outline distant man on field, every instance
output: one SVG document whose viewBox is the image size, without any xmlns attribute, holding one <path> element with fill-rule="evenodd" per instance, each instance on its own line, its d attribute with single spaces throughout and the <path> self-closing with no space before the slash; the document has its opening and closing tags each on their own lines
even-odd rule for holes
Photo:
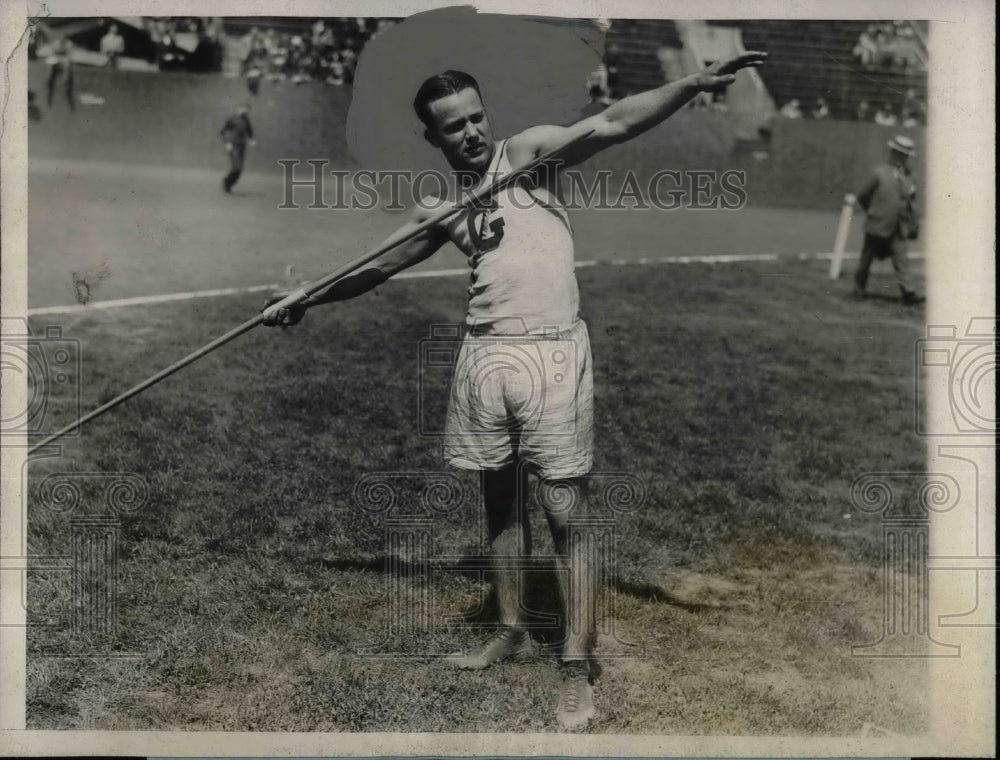
<svg viewBox="0 0 1000 760">
<path fill-rule="evenodd" d="M 247 145 L 255 146 L 253 129 L 249 117 L 249 105 L 245 103 L 238 108 L 236 113 L 228 118 L 220 133 L 225 142 L 225 146 L 230 162 L 230 170 L 223 180 L 222 184 L 225 192 L 230 193 L 233 187 L 240 177 L 243 169 Z"/>
<path fill-rule="evenodd" d="M 72 56 L 73 45 L 70 40 L 61 37 L 54 45 L 51 53 L 47 60 L 49 71 L 46 83 L 47 106 L 51 109 L 53 102 L 54 93 L 60 78 L 64 78 L 64 84 L 67 101 L 71 111 L 75 111 L 74 78 L 74 64 Z"/>
<path fill-rule="evenodd" d="M 445 427 L 445 455 L 450 465 L 480 472 L 501 626 L 478 651 L 451 654 L 445 662 L 458 668 L 478 669 L 531 651 L 519 572 L 503 560 L 531 553 L 525 494 L 529 471 L 538 481 L 536 493 L 547 518 L 560 562 L 564 618 L 567 631 L 562 653 L 564 678 L 556 714 L 560 726 L 581 729 L 595 716 L 591 683 L 593 643 L 596 637 L 594 569 L 578 552 L 570 554 L 569 503 L 578 518 L 588 512 L 586 477 L 593 463 L 593 391 L 590 345 L 586 324 L 580 319 L 572 230 L 560 197 L 557 172 L 540 172 L 503 190 L 481 205 L 467 208 L 396 247 L 365 268 L 342 279 L 301 305 L 279 308 L 276 303 L 287 295 L 276 293 L 264 308 L 264 325 L 295 325 L 312 306 L 356 297 L 428 257 L 450 240 L 468 257 L 471 269 L 465 336 L 456 364 Z M 572 140 L 580 139 L 559 157 L 563 166 L 578 164 L 605 148 L 629 140 L 663 121 L 701 92 L 715 90 L 734 82 L 737 70 L 765 62 L 766 54 L 751 51 L 664 86 L 619 100 L 601 113 L 567 127 L 537 125 L 507 139 L 495 139 L 477 81 L 465 72 L 449 70 L 424 81 L 413 103 L 428 142 L 441 151 L 453 169 L 479 189 Z M 438 199 L 425 198 L 411 221 L 390 239 L 403 239 L 440 207 Z M 506 360 L 523 348 L 538 362 L 537 373 L 526 373 Z"/>
<path fill-rule="evenodd" d="M 117 68 L 118 64 L 118 59 L 125 53 L 125 43 L 124 39 L 120 33 L 116 24 L 112 24 L 106 34 L 101 38 L 100 45 L 100 51 L 106 58 L 106 65 L 112 68 Z"/>
<path fill-rule="evenodd" d="M 859 298 L 865 298 L 870 267 L 875 259 L 891 259 L 902 301 L 906 305 L 918 304 L 926 300 L 914 291 L 908 272 L 907 259 L 908 240 L 918 237 L 919 227 L 915 206 L 917 190 L 908 166 L 909 159 L 917 154 L 913 141 L 906 136 L 898 135 L 887 143 L 889 150 L 889 163 L 876 166 L 872 175 L 857 195 L 858 203 L 866 213 L 864 245 L 855 275 L 854 295 Z"/>
</svg>

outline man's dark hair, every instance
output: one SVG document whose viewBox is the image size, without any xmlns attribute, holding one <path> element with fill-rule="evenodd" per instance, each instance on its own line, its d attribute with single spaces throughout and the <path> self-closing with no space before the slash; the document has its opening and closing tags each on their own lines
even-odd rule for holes
<svg viewBox="0 0 1000 760">
<path fill-rule="evenodd" d="M 413 104 L 417 115 L 426 126 L 433 127 L 433 117 L 429 109 L 429 104 L 446 96 L 457 93 L 465 89 L 472 88 L 482 97 L 478 82 L 470 75 L 464 72 L 456 70 L 448 70 L 424 80 L 416 95 Z"/>
</svg>

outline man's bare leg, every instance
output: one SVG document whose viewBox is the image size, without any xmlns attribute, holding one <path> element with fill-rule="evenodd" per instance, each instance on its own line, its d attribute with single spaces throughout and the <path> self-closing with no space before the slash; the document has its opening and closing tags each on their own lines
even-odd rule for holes
<svg viewBox="0 0 1000 760">
<path fill-rule="evenodd" d="M 557 710 L 557 720 L 564 728 L 583 728 L 594 716 L 593 694 L 590 682 L 590 665 L 596 633 L 595 541 L 588 539 L 587 530 L 574 530 L 574 521 L 583 521 L 590 515 L 585 476 L 558 480 L 540 480 L 538 488 L 538 498 L 543 507 L 550 527 L 557 556 L 559 580 L 566 631 L 562 658 L 564 665 L 564 681 Z"/>
<path fill-rule="evenodd" d="M 481 669 L 503 658 L 530 654 L 531 643 L 526 631 L 520 591 L 522 576 L 521 570 L 507 559 L 529 556 L 531 551 L 531 539 L 526 500 L 526 468 L 514 465 L 499 471 L 482 471 L 482 484 L 487 524 L 492 579 L 498 599 L 500 628 L 486 643 L 482 649 L 474 653 L 456 653 L 448 656 L 445 661 L 458 668 Z"/>
<path fill-rule="evenodd" d="M 499 622 L 506 626 L 523 629 L 525 617 L 521 602 L 522 573 L 509 562 L 507 558 L 530 556 L 532 548 L 530 526 L 527 511 L 526 468 L 515 466 L 494 472 L 484 471 L 482 481 L 493 579 L 499 604 Z"/>
</svg>

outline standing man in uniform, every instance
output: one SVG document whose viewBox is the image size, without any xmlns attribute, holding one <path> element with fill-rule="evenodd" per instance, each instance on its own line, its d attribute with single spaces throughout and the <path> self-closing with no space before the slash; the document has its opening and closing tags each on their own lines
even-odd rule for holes
<svg viewBox="0 0 1000 760">
<path fill-rule="evenodd" d="M 522 575 L 503 560 L 531 553 L 526 510 L 527 473 L 537 478 L 536 494 L 548 520 L 559 561 L 566 635 L 562 655 L 564 677 L 555 717 L 564 728 L 583 728 L 595 715 L 591 683 L 593 643 L 596 637 L 594 569 L 578 552 L 571 553 L 569 511 L 582 518 L 588 512 L 586 478 L 593 461 L 592 371 L 587 325 L 580 319 L 572 231 L 559 193 L 557 172 L 540 172 L 507 188 L 483 204 L 466 209 L 424 231 L 299 305 L 278 308 L 276 304 L 288 294 L 275 294 L 264 308 L 264 325 L 291 325 L 299 321 L 309 307 L 359 296 L 428 257 L 450 240 L 468 257 L 471 269 L 465 337 L 456 364 L 445 427 L 445 455 L 450 465 L 480 472 L 501 626 L 479 651 L 449 655 L 445 661 L 458 668 L 479 669 L 531 649 L 521 595 Z M 560 156 L 561 165 L 572 166 L 608 147 L 626 141 L 662 122 L 699 93 L 732 84 L 739 69 L 762 64 L 767 54 L 752 52 L 715 64 L 694 75 L 621 100 L 570 127 L 536 126 L 504 140 L 495 139 L 475 78 L 453 69 L 427 79 L 417 93 L 413 106 L 424 127 L 424 137 L 477 190 L 576 138 L 578 142 Z M 389 238 L 403 240 L 441 205 L 437 198 L 422 200 L 411 222 Z M 537 372 L 526 372 L 507 359 L 516 354 L 530 357 Z"/>
<path fill-rule="evenodd" d="M 247 145 L 255 146 L 253 129 L 248 115 L 249 111 L 249 105 L 245 103 L 240 105 L 236 113 L 228 118 L 220 133 L 224 141 L 230 164 L 230 170 L 223 180 L 222 184 L 225 192 L 230 193 L 233 187 L 240 177 L 243 169 Z"/>
<path fill-rule="evenodd" d="M 897 135 L 887 143 L 889 149 L 889 163 L 876 166 L 869 180 L 857 195 L 858 203 L 866 213 L 864 245 L 855 275 L 854 295 L 864 299 L 870 267 L 874 259 L 891 258 L 903 305 L 921 304 L 925 299 L 914 291 L 908 274 L 907 259 L 908 240 L 917 238 L 919 229 L 915 206 L 917 189 L 908 166 L 909 159 L 917 154 L 913 141 L 904 135 Z"/>
</svg>

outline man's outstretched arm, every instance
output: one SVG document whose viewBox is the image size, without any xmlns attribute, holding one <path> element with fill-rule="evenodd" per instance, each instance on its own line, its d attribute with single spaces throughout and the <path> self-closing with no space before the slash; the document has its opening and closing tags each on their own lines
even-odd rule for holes
<svg viewBox="0 0 1000 760">
<path fill-rule="evenodd" d="M 605 148 L 631 139 L 665 120 L 700 92 L 716 90 L 734 82 L 738 71 L 744 68 L 760 66 L 767 60 L 767 53 L 751 51 L 729 59 L 717 62 L 702 71 L 656 88 L 621 99 L 600 113 L 567 127 L 541 126 L 530 128 L 510 139 L 507 150 L 512 164 L 516 168 L 580 135 L 591 132 L 590 136 L 582 140 L 560 157 L 563 166 L 570 166 L 583 161 Z"/>
<path fill-rule="evenodd" d="M 308 309 L 318 305 L 355 298 L 379 286 L 397 273 L 430 257 L 448 240 L 444 227 L 434 226 L 412 237 L 414 229 L 429 218 L 428 204 L 421 203 L 412 219 L 386 239 L 383 244 L 390 243 L 395 240 L 404 241 L 361 269 L 339 279 L 324 290 L 293 306 L 280 309 L 270 308 L 289 296 L 291 292 L 281 292 L 273 294 L 263 308 L 264 317 L 263 324 L 267 326 L 290 326 L 300 321 Z"/>
</svg>

